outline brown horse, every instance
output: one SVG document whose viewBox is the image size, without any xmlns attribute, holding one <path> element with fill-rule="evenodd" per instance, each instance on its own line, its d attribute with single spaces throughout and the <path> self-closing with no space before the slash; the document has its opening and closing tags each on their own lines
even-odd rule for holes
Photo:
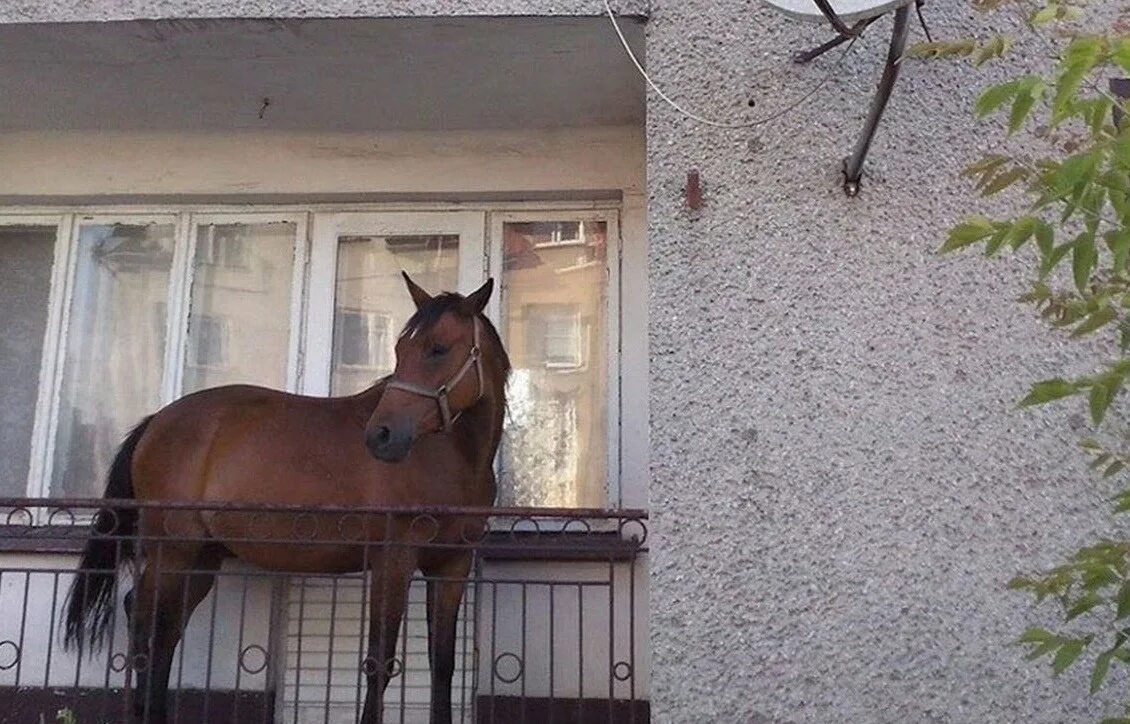
<svg viewBox="0 0 1130 724">
<path fill-rule="evenodd" d="M 141 422 L 127 437 L 110 468 L 105 498 L 143 501 L 187 501 L 230 506 L 223 514 L 201 507 L 109 506 L 98 513 L 67 601 L 65 644 L 100 646 L 112 616 L 115 578 L 120 565 L 138 558 L 141 572 L 126 600 L 130 639 L 130 665 L 136 679 L 130 707 L 136 720 L 165 724 L 167 689 L 172 658 L 190 614 L 210 590 L 222 559 L 233 556 L 263 568 L 282 571 L 329 573 L 369 570 L 371 581 L 364 724 L 379 722 L 410 579 L 417 568 L 428 580 L 429 655 L 432 681 L 431 722 L 450 723 L 457 615 L 473 553 L 458 544 L 482 536 L 484 517 L 441 518 L 413 526 L 411 517 L 376 514 L 352 517 L 365 545 L 342 539 L 343 513 L 304 514 L 302 529 L 310 534 L 302 544 L 263 541 L 294 541 L 294 516 L 258 514 L 232 506 L 261 503 L 335 507 L 491 506 L 496 493 L 492 463 L 501 438 L 509 360 L 494 327 L 482 314 L 494 286 L 491 279 L 467 298 L 451 292 L 432 297 L 403 275 L 417 309 L 397 340 L 395 372 L 358 395 L 329 399 L 305 397 L 252 386 L 227 386 L 188 395 Z"/>
</svg>

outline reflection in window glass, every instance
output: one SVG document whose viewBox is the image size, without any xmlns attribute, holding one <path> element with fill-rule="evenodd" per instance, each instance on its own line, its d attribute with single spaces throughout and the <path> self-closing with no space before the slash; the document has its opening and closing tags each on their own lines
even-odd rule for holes
<svg viewBox="0 0 1130 724">
<path fill-rule="evenodd" d="M 0 399 L 0 496 L 23 496 L 26 491 L 43 340 L 46 324 L 51 271 L 56 231 L 55 226 L 2 226 L 0 230 L 0 328 L 3 332 L 0 336 Z"/>
<path fill-rule="evenodd" d="M 509 415 L 501 452 L 500 504 L 526 506 L 599 507 L 606 504 L 606 323 L 607 295 L 606 256 L 607 224 L 603 222 L 524 222 L 503 224 L 504 335 L 514 368 L 508 390 Z"/>
<path fill-rule="evenodd" d="M 296 224 L 288 222 L 252 224 L 239 223 L 202 225 L 197 228 L 192 291 L 186 346 L 183 390 L 186 394 L 197 390 L 229 384 L 248 383 L 280 389 L 285 389 L 290 335 L 290 309 Z"/>
<path fill-rule="evenodd" d="M 401 275 L 401 269 L 411 275 L 414 281 L 430 293 L 456 290 L 458 282 L 458 235 L 357 236 L 341 236 L 338 241 L 331 390 L 333 395 L 354 394 L 372 385 L 377 379 L 392 372 L 395 362 L 395 335 L 415 310 Z"/>
<path fill-rule="evenodd" d="M 122 224 L 85 224 L 79 227 L 76 261 L 68 323 L 51 488 L 52 494 L 79 497 L 100 497 L 105 476 L 115 450 L 130 427 L 159 407 L 163 360 L 164 307 L 173 252 L 173 224 Z"/>
</svg>

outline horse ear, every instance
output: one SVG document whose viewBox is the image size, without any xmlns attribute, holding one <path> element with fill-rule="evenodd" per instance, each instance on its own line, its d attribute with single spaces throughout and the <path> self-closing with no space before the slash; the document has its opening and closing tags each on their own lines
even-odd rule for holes
<svg viewBox="0 0 1130 724">
<path fill-rule="evenodd" d="M 406 272 L 401 271 L 412 299 L 418 309 L 433 298 L 430 295 L 413 281 Z"/>
<path fill-rule="evenodd" d="M 482 312 L 490 298 L 494 286 L 493 278 L 488 278 L 488 280 L 477 290 L 465 298 L 461 304 L 461 310 L 464 315 L 472 317 L 476 316 Z"/>
</svg>

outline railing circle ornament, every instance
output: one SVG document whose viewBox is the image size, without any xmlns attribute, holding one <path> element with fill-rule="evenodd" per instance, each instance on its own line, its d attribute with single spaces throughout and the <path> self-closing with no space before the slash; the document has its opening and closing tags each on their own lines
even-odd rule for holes
<svg viewBox="0 0 1130 724">
<path fill-rule="evenodd" d="M 118 652 L 111 656 L 109 663 L 111 670 L 115 672 L 121 672 L 125 670 L 127 665 L 127 658 L 124 653 Z"/>
<path fill-rule="evenodd" d="M 13 641 L 9 640 L 0 642 L 0 671 L 12 669 L 19 663 L 21 655 L 20 647 Z"/>
<path fill-rule="evenodd" d="M 496 678 L 505 683 L 514 683 L 523 677 L 524 669 L 524 664 L 521 658 L 515 654 L 510 652 L 504 652 L 496 657 L 493 663 L 493 673 Z M 504 668 L 509 668 L 512 667 L 512 671 L 504 674 Z"/>
<path fill-rule="evenodd" d="M 261 672 L 266 668 L 268 662 L 267 651 L 261 646 L 253 644 L 246 647 L 240 652 L 238 662 L 241 669 L 249 674 L 257 674 Z M 257 663 L 248 663 L 253 661 Z"/>
<path fill-rule="evenodd" d="M 618 531 L 621 537 L 626 540 L 634 541 L 637 546 L 642 546 L 647 542 L 648 532 L 646 525 L 643 520 L 636 518 L 623 518 L 618 525 Z"/>
</svg>

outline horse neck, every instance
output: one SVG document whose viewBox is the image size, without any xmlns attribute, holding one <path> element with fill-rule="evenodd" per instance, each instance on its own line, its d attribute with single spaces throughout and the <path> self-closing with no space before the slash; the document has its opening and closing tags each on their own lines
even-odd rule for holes
<svg viewBox="0 0 1130 724">
<path fill-rule="evenodd" d="M 494 457 L 501 440 L 505 410 L 504 385 L 505 374 L 497 375 L 488 373 L 491 380 L 491 388 L 487 390 L 481 400 L 464 414 L 467 424 L 457 426 L 466 447 L 464 448 L 476 471 L 484 471 L 493 465 Z"/>
</svg>

